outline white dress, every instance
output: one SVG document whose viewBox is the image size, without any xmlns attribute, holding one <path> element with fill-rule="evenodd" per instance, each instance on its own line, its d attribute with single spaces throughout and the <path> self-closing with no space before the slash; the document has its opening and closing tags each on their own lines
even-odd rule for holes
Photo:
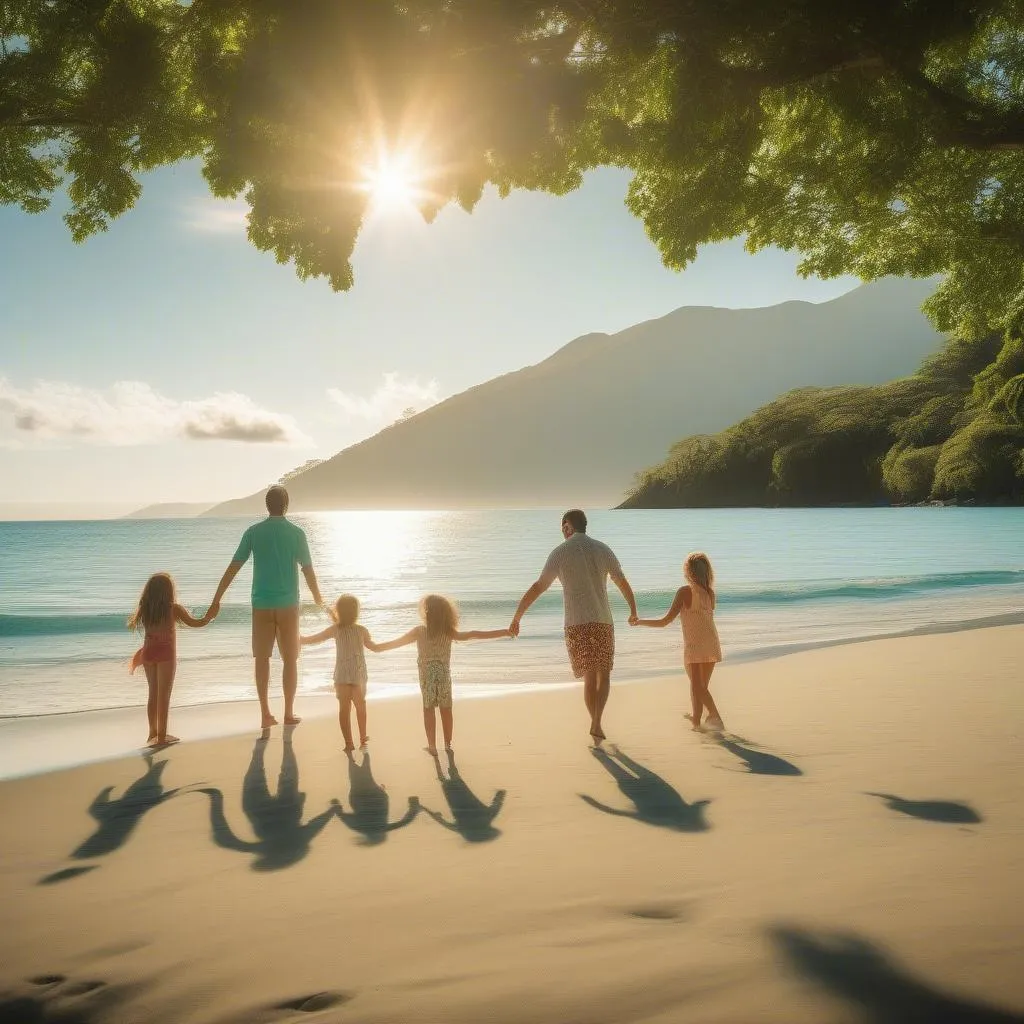
<svg viewBox="0 0 1024 1024">
<path fill-rule="evenodd" d="M 336 626 L 335 631 L 336 657 L 334 673 L 334 683 L 337 690 L 340 686 L 349 685 L 359 686 L 361 692 L 365 695 L 367 687 L 367 672 L 362 631 L 358 625 Z"/>
</svg>

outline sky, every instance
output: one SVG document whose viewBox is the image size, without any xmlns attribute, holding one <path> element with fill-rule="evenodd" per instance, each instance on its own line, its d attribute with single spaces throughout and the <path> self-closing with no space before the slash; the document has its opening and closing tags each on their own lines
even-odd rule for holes
<svg viewBox="0 0 1024 1024">
<path fill-rule="evenodd" d="M 402 208 L 378 209 L 365 224 L 354 256 L 355 286 L 348 293 L 334 293 L 323 279 L 300 281 L 291 268 L 256 250 L 245 238 L 244 203 L 211 198 L 195 164 L 182 164 L 147 175 L 140 203 L 102 234 L 75 246 L 57 207 L 38 216 L 0 206 L 0 518 L 112 513 L 157 502 L 210 502 L 252 493 L 310 459 L 326 458 L 393 421 L 409 406 L 417 410 L 495 376 L 538 362 L 583 333 L 617 331 L 685 305 L 764 306 L 792 299 L 825 301 L 857 286 L 853 278 L 802 280 L 796 273 L 797 255 L 772 250 L 749 256 L 739 240 L 707 247 L 684 273 L 671 272 L 623 203 L 629 175 L 613 168 L 592 172 L 578 192 L 562 197 L 520 192 L 503 199 L 489 192 L 472 214 L 447 207 L 430 226 Z"/>
</svg>

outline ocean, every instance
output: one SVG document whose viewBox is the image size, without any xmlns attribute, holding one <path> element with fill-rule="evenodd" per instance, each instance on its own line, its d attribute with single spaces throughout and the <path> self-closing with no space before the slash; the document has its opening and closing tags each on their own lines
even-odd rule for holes
<svg viewBox="0 0 1024 1024">
<path fill-rule="evenodd" d="M 613 546 L 637 594 L 641 616 L 661 615 L 681 581 L 681 563 L 689 550 L 706 550 L 717 573 L 718 623 L 727 663 L 864 638 L 1024 619 L 1024 508 L 936 508 L 866 509 L 596 511 L 588 532 Z M 139 643 L 124 624 L 148 575 L 161 569 L 173 573 L 182 605 L 203 613 L 247 520 L 201 519 L 0 523 L 0 719 L 144 705 L 147 687 L 142 672 L 129 676 L 126 663 Z M 363 602 L 362 620 L 377 641 L 397 636 L 416 623 L 419 596 L 438 591 L 457 600 L 465 629 L 507 626 L 522 592 L 535 580 L 548 553 L 561 540 L 558 510 L 334 512 L 292 516 L 306 530 L 324 597 L 351 591 Z M 456 686 L 481 693 L 570 681 L 561 628 L 561 597 L 557 583 L 525 618 L 520 639 L 461 644 L 452 657 Z M 219 619 L 203 630 L 180 629 L 175 704 L 197 705 L 252 698 L 248 597 L 251 575 L 247 566 L 227 594 Z M 624 602 L 611 587 L 618 620 L 615 678 L 626 679 L 682 671 L 680 629 L 629 629 Z M 408 648 L 369 658 L 371 698 L 416 692 L 415 650 Z M 333 644 L 303 650 L 299 693 L 331 693 Z M 303 609 L 303 630 L 311 632 L 328 624 L 324 614 L 310 605 Z"/>
</svg>

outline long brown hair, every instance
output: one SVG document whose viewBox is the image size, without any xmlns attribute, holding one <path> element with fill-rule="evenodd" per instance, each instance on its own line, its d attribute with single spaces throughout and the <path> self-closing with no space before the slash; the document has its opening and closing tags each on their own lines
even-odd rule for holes
<svg viewBox="0 0 1024 1024">
<path fill-rule="evenodd" d="M 420 613 L 429 636 L 443 636 L 452 637 L 457 630 L 459 618 L 458 611 L 454 604 L 448 599 L 441 595 L 432 594 L 424 596 L 420 604 Z"/>
<path fill-rule="evenodd" d="M 714 581 L 714 573 L 707 555 L 702 552 L 692 552 L 687 557 L 683 567 L 685 577 L 691 582 L 701 587 L 713 598 L 715 596 L 713 587 Z"/>
<path fill-rule="evenodd" d="M 358 622 L 360 607 L 358 598 L 350 594 L 342 594 L 337 599 L 331 611 L 331 616 L 337 625 L 343 627 L 353 626 Z"/>
<path fill-rule="evenodd" d="M 175 602 L 175 590 L 172 577 L 167 573 L 161 572 L 151 576 L 143 588 L 137 608 L 128 619 L 128 627 L 133 630 L 140 628 L 148 629 L 163 626 L 173 621 L 173 610 Z"/>
</svg>

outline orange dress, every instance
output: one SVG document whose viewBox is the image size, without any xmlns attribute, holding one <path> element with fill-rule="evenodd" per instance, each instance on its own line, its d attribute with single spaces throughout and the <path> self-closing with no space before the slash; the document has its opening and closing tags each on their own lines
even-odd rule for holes
<svg viewBox="0 0 1024 1024">
<path fill-rule="evenodd" d="M 714 620 L 715 597 L 700 586 L 694 585 L 690 587 L 692 597 L 690 607 L 681 609 L 681 620 L 684 644 L 684 664 L 715 663 L 722 661 L 722 655 L 719 636 Z"/>
</svg>

